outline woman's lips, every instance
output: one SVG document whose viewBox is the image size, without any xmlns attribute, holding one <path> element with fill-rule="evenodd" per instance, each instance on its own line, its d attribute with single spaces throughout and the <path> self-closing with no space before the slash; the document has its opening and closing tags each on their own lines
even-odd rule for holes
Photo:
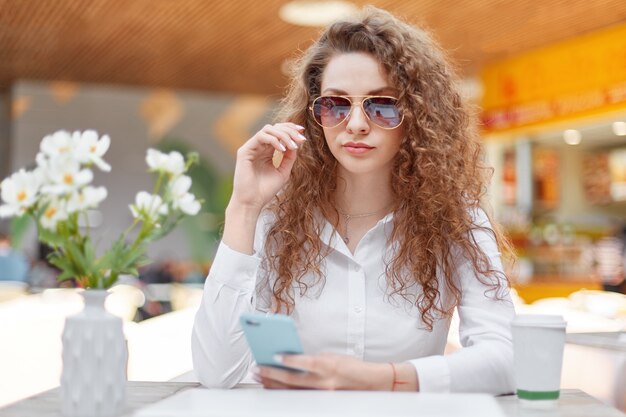
<svg viewBox="0 0 626 417">
<path fill-rule="evenodd" d="M 349 142 L 343 145 L 342 145 L 345 150 L 350 153 L 355 154 L 363 154 L 375 149 L 375 148 L 362 143 L 357 143 Z"/>
</svg>

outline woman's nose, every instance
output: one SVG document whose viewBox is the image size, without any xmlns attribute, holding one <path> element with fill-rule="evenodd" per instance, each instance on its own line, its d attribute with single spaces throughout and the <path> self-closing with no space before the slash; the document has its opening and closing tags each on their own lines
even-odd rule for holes
<svg viewBox="0 0 626 417">
<path fill-rule="evenodd" d="M 350 113 L 346 127 L 347 131 L 351 133 L 364 134 L 368 133 L 370 129 L 369 121 L 363 110 L 361 106 L 355 104 L 352 109 L 351 113 Z"/>
</svg>

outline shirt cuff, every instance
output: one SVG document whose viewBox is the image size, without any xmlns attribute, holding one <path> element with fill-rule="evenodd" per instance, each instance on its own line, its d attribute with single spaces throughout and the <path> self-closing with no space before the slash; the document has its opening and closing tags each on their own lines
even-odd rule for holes
<svg viewBox="0 0 626 417">
<path fill-rule="evenodd" d="M 242 290 L 248 292 L 252 292 L 256 284 L 256 277 L 261 261 L 259 257 L 255 255 L 248 255 L 235 251 L 222 242 L 221 242 L 216 253 L 209 277 L 216 282 L 237 290 Z"/>
<path fill-rule="evenodd" d="M 451 383 L 450 370 L 447 362 L 443 356 L 430 356 L 409 361 L 416 369 L 419 385 L 419 392 L 428 392 L 445 393 L 450 392 Z"/>
</svg>

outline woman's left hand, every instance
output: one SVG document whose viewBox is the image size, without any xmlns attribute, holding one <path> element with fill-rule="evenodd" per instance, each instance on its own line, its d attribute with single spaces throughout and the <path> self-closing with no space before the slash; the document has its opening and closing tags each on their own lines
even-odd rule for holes
<svg viewBox="0 0 626 417">
<path fill-rule="evenodd" d="M 295 372 L 272 367 L 259 367 L 255 373 L 255 379 L 266 388 L 275 389 L 311 389 L 334 390 L 391 390 L 393 382 L 392 368 L 386 363 L 377 363 L 361 361 L 350 356 L 331 353 L 323 353 L 316 355 L 281 355 L 281 362 L 286 366 L 302 369 L 307 372 Z"/>
<path fill-rule="evenodd" d="M 365 362 L 346 355 L 341 355 L 333 353 L 322 353 L 318 355 L 281 355 L 283 365 L 304 370 L 306 372 L 294 372 L 268 366 L 260 366 L 255 373 L 255 379 L 266 388 L 281 389 L 312 389 L 335 390 L 381 390 L 385 389 L 381 381 L 386 381 L 387 389 L 391 388 L 391 371 L 388 364 L 380 363 Z"/>
</svg>

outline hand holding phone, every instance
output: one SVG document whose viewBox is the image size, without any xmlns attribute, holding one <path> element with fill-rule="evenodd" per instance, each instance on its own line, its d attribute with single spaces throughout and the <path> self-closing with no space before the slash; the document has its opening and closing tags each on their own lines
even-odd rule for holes
<svg viewBox="0 0 626 417">
<path fill-rule="evenodd" d="M 271 315 L 245 313 L 240 316 L 240 322 L 246 338 L 251 350 L 257 364 L 263 366 L 271 366 L 296 372 L 306 372 L 306 370 L 286 366 L 274 360 L 274 355 L 302 354 L 303 352 L 295 324 L 292 318 L 288 316 L 279 314 Z"/>
</svg>

